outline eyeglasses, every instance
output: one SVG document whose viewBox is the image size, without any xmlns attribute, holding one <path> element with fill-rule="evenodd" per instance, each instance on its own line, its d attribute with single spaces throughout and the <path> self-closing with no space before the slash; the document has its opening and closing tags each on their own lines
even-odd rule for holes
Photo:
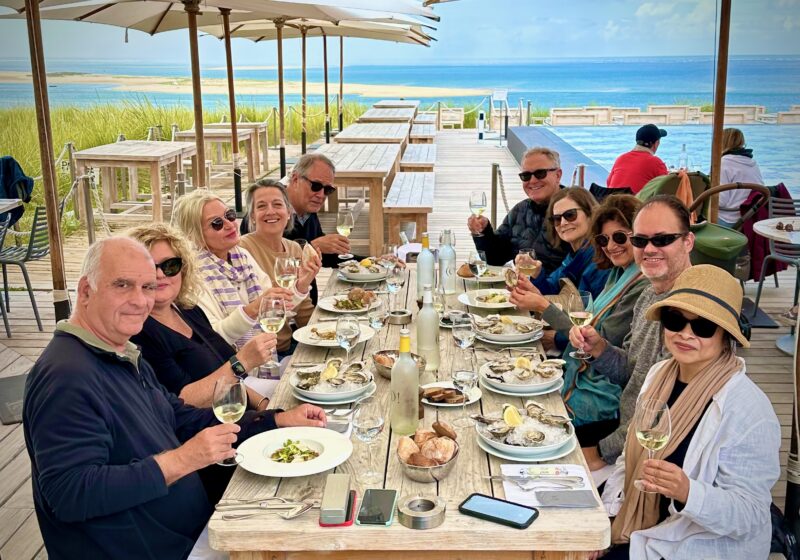
<svg viewBox="0 0 800 560">
<path fill-rule="evenodd" d="M 661 234 L 650 237 L 639 235 L 634 235 L 629 237 L 631 243 L 635 248 L 643 249 L 650 243 L 657 248 L 662 248 L 673 243 L 678 239 L 684 237 L 687 233 L 676 233 L 672 234 Z"/>
<path fill-rule="evenodd" d="M 210 227 L 215 231 L 219 231 L 223 229 L 224 225 L 223 217 L 218 216 L 213 219 L 209 222 Z M 224 214 L 224 219 L 232 223 L 236 223 L 237 216 L 236 211 L 232 209 L 228 209 Z"/>
<path fill-rule="evenodd" d="M 312 192 L 318 192 L 324 189 L 324 195 L 327 196 L 331 194 L 336 191 L 336 187 L 332 185 L 326 185 L 323 183 L 309 179 L 308 177 L 303 176 L 303 180 L 304 179 L 309 182 Z"/>
<path fill-rule="evenodd" d="M 574 208 L 566 211 L 561 214 L 554 214 L 548 218 L 554 224 L 558 224 L 562 219 L 568 222 L 573 222 L 577 219 L 579 208 Z"/>
<path fill-rule="evenodd" d="M 688 323 L 693 333 L 698 337 L 707 339 L 713 337 L 719 327 L 717 324 L 710 320 L 703 318 L 688 319 L 681 313 L 675 309 L 671 308 L 665 308 L 661 310 L 660 321 L 664 329 L 674 332 L 681 332 Z"/>
<path fill-rule="evenodd" d="M 530 181 L 532 177 L 540 180 L 545 178 L 549 172 L 558 170 L 557 166 L 556 168 L 547 168 L 539 169 L 532 171 L 524 171 L 519 173 L 520 179 L 524 182 Z"/>
<path fill-rule="evenodd" d="M 172 257 L 174 258 L 169 258 L 155 265 L 156 269 L 161 269 L 163 273 L 166 277 L 173 277 L 180 273 L 183 266 L 183 262 L 181 257 Z"/>
<path fill-rule="evenodd" d="M 613 232 L 610 237 L 605 234 L 599 234 L 594 237 L 595 241 L 599 247 L 604 248 L 609 245 L 610 240 L 613 240 L 615 244 L 622 245 L 626 244 L 631 233 L 620 230 L 616 230 L 618 231 Z"/>
</svg>

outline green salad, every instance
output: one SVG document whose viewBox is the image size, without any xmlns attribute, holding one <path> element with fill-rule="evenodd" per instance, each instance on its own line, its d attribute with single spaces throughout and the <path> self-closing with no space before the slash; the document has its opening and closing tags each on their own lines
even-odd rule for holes
<svg viewBox="0 0 800 560">
<path fill-rule="evenodd" d="M 302 444 L 299 440 L 295 441 L 287 438 L 282 447 L 271 454 L 271 460 L 281 463 L 305 462 L 313 459 L 319 456 L 319 453 Z"/>
</svg>

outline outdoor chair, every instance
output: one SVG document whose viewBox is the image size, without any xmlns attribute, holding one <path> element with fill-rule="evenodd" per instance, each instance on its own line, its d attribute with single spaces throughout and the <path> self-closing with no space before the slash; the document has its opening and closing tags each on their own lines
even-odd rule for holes
<svg viewBox="0 0 800 560">
<path fill-rule="evenodd" d="M 7 214 L 0 225 L 0 249 L 4 245 L 7 232 L 10 226 L 11 218 L 11 214 Z M 4 304 L 2 295 L 0 297 L 0 311 L 8 338 L 11 338 L 11 332 L 5 304 Z M 8 290 L 7 286 L 4 286 L 7 298 L 8 296 Z"/>
<path fill-rule="evenodd" d="M 768 262 L 773 260 L 785 263 L 796 268 L 796 279 L 793 300 L 793 305 L 798 305 L 798 291 L 800 287 L 800 244 L 786 243 L 770 239 L 769 244 L 770 253 L 764 258 L 754 306 L 757 308 L 761 295 Z M 784 217 L 795 217 L 800 216 L 800 200 L 769 198 L 769 218 Z"/>
<path fill-rule="evenodd" d="M 39 330 L 43 332 L 43 328 L 35 300 L 29 275 L 25 263 L 40 259 L 49 254 L 49 243 L 45 207 L 38 206 L 36 208 L 27 246 L 13 246 L 0 250 L 0 262 L 3 274 L 3 284 L 5 292 L 5 307 L 10 310 L 9 290 L 7 272 L 7 265 L 14 265 L 19 266 L 23 275 L 30 298 L 36 320 Z M 3 315 L 5 320 L 5 309 Z M 5 236 L 5 229 L 2 235 Z M 6 323 L 7 332 L 9 330 Z"/>
</svg>

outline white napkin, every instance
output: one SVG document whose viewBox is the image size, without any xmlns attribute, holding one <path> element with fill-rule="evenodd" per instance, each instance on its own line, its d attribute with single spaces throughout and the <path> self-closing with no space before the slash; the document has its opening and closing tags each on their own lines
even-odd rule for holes
<svg viewBox="0 0 800 560">
<path fill-rule="evenodd" d="M 550 486 L 543 482 L 535 488 L 527 491 L 521 489 L 516 483 L 504 480 L 503 485 L 505 493 L 505 499 L 512 502 L 535 507 L 542 506 L 536 498 L 536 490 L 584 490 L 592 488 L 589 476 L 585 469 L 581 465 L 565 464 L 529 465 L 527 464 L 501 464 L 501 474 L 508 476 L 520 476 L 521 472 L 526 473 L 532 477 L 539 475 L 578 476 L 583 478 L 583 483 L 570 488 L 558 487 L 554 485 Z"/>
</svg>

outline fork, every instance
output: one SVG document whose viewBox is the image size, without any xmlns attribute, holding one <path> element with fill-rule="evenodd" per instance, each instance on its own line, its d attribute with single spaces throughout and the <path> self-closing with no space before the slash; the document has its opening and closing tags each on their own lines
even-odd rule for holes
<svg viewBox="0 0 800 560">
<path fill-rule="evenodd" d="M 269 510 L 246 513 L 223 513 L 222 518 L 224 520 L 243 520 L 265 515 L 276 515 L 286 520 L 290 520 L 300 516 L 310 510 L 320 506 L 314 503 L 308 502 L 301 502 L 291 509 L 287 511 L 271 511 Z"/>
</svg>

